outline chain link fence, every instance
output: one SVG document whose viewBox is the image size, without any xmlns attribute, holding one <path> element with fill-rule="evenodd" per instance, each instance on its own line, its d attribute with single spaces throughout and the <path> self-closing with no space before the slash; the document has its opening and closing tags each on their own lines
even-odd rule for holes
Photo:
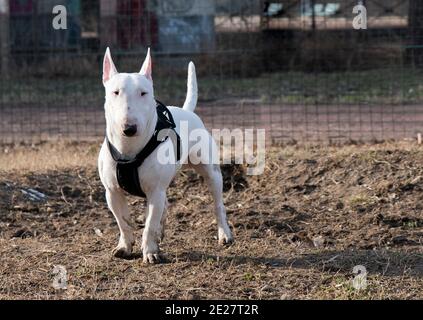
<svg viewBox="0 0 423 320">
<path fill-rule="evenodd" d="M 191 59 L 196 63 L 199 86 L 198 112 L 209 128 L 265 128 L 271 142 L 342 142 L 413 138 L 423 129 L 423 74 L 421 69 L 423 53 L 423 1 L 369 0 L 365 1 L 337 0 L 289 0 L 283 1 L 195 0 L 0 0 L 0 44 L 1 62 L 0 85 L 0 141 L 8 143 L 35 142 L 58 138 L 82 140 L 102 138 L 105 130 L 104 109 L 104 93 L 101 78 L 101 65 L 105 47 L 110 46 L 118 71 L 138 72 L 148 47 L 152 47 L 155 96 L 167 105 L 182 105 L 186 92 L 187 65 Z M 52 12 L 58 4 L 66 9 L 66 29 L 55 29 L 52 23 L 63 11 Z M 356 30 L 353 25 L 354 20 L 364 29 Z M 352 11 L 358 5 L 367 10 Z"/>
</svg>

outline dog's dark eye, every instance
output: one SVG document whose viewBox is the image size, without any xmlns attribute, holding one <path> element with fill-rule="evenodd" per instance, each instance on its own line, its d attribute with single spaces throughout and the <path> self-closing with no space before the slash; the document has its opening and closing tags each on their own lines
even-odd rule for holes
<svg viewBox="0 0 423 320">
<path fill-rule="evenodd" d="M 141 96 L 145 96 L 147 93 L 148 92 L 141 92 Z"/>
<path fill-rule="evenodd" d="M 119 95 L 119 90 L 117 90 L 113 92 L 115 96 L 116 95 Z"/>
</svg>

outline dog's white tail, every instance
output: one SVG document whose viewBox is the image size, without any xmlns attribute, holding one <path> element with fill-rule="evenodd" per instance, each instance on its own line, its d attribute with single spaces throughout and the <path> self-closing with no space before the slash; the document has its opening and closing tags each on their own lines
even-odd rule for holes
<svg viewBox="0 0 423 320">
<path fill-rule="evenodd" d="M 196 106 L 198 97 L 198 91 L 196 74 L 195 67 L 193 62 L 190 62 L 188 68 L 187 92 L 187 94 L 186 99 L 183 106 L 183 109 L 189 111 L 193 112 Z"/>
</svg>

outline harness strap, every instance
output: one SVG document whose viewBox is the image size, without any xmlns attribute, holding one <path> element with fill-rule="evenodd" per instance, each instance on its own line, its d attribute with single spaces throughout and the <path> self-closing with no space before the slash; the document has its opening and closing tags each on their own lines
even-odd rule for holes
<svg viewBox="0 0 423 320">
<path fill-rule="evenodd" d="M 181 156 L 181 149 L 180 151 L 181 143 L 180 138 L 175 129 L 176 126 L 172 115 L 166 106 L 156 99 L 157 104 L 156 109 L 158 117 L 154 133 L 146 145 L 135 157 L 136 158 L 130 160 L 124 159 L 123 155 L 113 146 L 106 135 L 107 144 L 111 155 L 116 164 L 116 175 L 120 187 L 129 193 L 136 196 L 145 197 L 146 196 L 141 187 L 138 173 L 138 169 L 144 161 L 162 142 L 166 141 L 169 136 L 169 134 L 165 136 L 163 140 L 158 140 L 159 134 L 162 130 L 167 129 L 171 130 L 175 133 L 170 137 L 176 137 L 176 141 L 172 140 L 176 154 L 176 160 L 179 161 Z"/>
</svg>

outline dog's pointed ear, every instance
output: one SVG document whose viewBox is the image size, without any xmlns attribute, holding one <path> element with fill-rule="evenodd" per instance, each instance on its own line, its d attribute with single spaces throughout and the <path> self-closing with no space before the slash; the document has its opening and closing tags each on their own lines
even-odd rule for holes
<svg viewBox="0 0 423 320">
<path fill-rule="evenodd" d="M 151 81 L 152 81 L 152 63 L 150 51 L 150 48 L 148 48 L 147 54 L 142 66 L 142 67 L 139 73 L 145 76 Z"/>
<path fill-rule="evenodd" d="M 104 84 L 114 75 L 118 73 L 112 59 L 109 47 L 107 47 L 103 62 L 103 84 Z"/>
</svg>

